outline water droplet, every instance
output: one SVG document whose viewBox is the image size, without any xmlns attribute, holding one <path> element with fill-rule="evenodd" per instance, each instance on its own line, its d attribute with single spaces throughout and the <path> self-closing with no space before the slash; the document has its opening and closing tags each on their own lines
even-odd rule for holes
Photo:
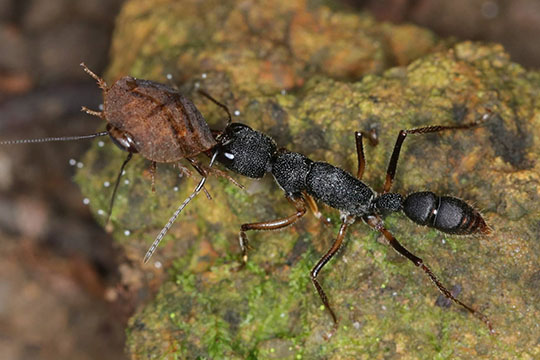
<svg viewBox="0 0 540 360">
<path fill-rule="evenodd" d="M 103 184 L 104 187 L 109 187 L 110 186 L 110 182 L 109 181 L 105 181 Z"/>
<path fill-rule="evenodd" d="M 132 233 L 128 230 L 125 230 L 124 233 L 125 236 L 128 236 Z"/>
<path fill-rule="evenodd" d="M 234 110 L 234 113 L 232 113 L 236 116 L 238 116 L 242 113 L 238 110 Z"/>
<path fill-rule="evenodd" d="M 207 77 L 207 74 L 205 73 L 204 73 L 200 76 L 204 79 L 208 78 Z"/>
<path fill-rule="evenodd" d="M 128 185 L 130 182 L 127 178 L 125 181 L 124 179 L 124 184 Z"/>
<path fill-rule="evenodd" d="M 78 162 L 76 166 L 78 166 L 76 167 L 80 169 L 83 168 L 84 164 L 82 162 Z"/>
<path fill-rule="evenodd" d="M 105 214 L 104 210 L 100 209 L 99 208 L 97 212 L 99 216 L 100 214 L 101 216 L 105 215 Z"/>
<path fill-rule="evenodd" d="M 98 147 L 103 147 L 105 143 L 102 141 L 98 141 Z"/>
<path fill-rule="evenodd" d="M 86 198 L 83 199 L 83 204 L 86 205 L 88 205 L 90 203 L 90 199 Z"/>
<path fill-rule="evenodd" d="M 75 159 L 70 159 L 69 161 L 69 165 L 74 166 L 78 163 L 77 162 Z"/>
<path fill-rule="evenodd" d="M 494 1 L 485 1 L 481 6 L 481 15 L 488 19 L 492 19 L 496 17 L 499 13 L 499 8 L 498 4 Z"/>
<path fill-rule="evenodd" d="M 99 104 L 98 108 L 101 112 L 102 110 L 103 112 L 104 106 L 103 104 Z"/>
<path fill-rule="evenodd" d="M 169 81 L 170 80 L 173 78 L 172 74 L 168 73 L 167 75 L 166 73 L 166 77 Z"/>
</svg>

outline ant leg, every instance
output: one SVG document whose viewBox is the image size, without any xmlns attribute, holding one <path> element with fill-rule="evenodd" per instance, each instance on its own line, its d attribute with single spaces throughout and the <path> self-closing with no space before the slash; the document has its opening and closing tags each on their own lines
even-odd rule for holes
<svg viewBox="0 0 540 360">
<path fill-rule="evenodd" d="M 365 168 L 366 164 L 364 152 L 363 147 L 363 137 L 366 136 L 372 146 L 376 146 L 378 143 L 378 138 L 377 134 L 376 129 L 372 129 L 369 131 L 356 131 L 355 134 L 356 148 L 357 152 L 358 162 L 357 178 L 361 181 Z"/>
<path fill-rule="evenodd" d="M 235 270 L 239 270 L 246 266 L 248 257 L 249 243 L 246 233 L 246 231 L 253 230 L 275 230 L 283 228 L 293 224 L 306 213 L 306 208 L 304 199 L 300 197 L 298 198 L 287 197 L 287 199 L 297 210 L 295 214 L 287 217 L 265 222 L 251 223 L 242 224 L 239 239 L 242 255 L 241 265 Z"/>
<path fill-rule="evenodd" d="M 347 228 L 351 222 L 350 223 L 350 219 L 344 219 L 341 225 L 340 229 L 336 238 L 331 248 L 327 252 L 317 263 L 313 268 L 310 273 L 311 279 L 325 307 L 329 312 L 332 318 L 334 326 L 332 331 L 329 335 L 330 338 L 337 329 L 338 323 L 337 316 L 331 307 L 327 296 L 319 282 L 317 278 L 319 273 L 322 269 L 333 257 L 338 251 L 342 245 L 343 241 Z"/>
<path fill-rule="evenodd" d="M 227 106 L 214 98 L 209 94 L 203 90 L 200 90 L 199 88 L 198 93 L 199 93 L 211 101 L 215 104 L 223 109 L 227 113 L 228 117 L 228 119 L 227 126 L 231 124 L 232 122 L 232 117 L 230 112 Z"/>
<path fill-rule="evenodd" d="M 83 70 L 97 81 L 98 85 L 102 90 L 106 91 L 108 90 L 108 86 L 104 80 L 100 77 L 98 76 L 87 67 L 83 61 L 80 65 L 83 69 Z"/>
<path fill-rule="evenodd" d="M 313 197 L 306 192 L 304 191 L 302 194 L 308 206 L 316 218 L 324 224 L 326 225 L 330 225 L 331 221 L 323 216 L 321 212 L 319 210 L 316 202 Z"/>
<path fill-rule="evenodd" d="M 109 223 L 112 212 L 113 207 L 116 196 L 117 191 L 121 177 L 125 167 L 127 164 L 131 159 L 134 153 L 130 152 L 129 152 L 121 167 L 116 180 L 109 206 L 108 217 L 107 215 L 106 225 L 110 224 Z"/>
<path fill-rule="evenodd" d="M 369 217 L 364 221 L 375 230 L 381 232 L 391 245 L 397 252 L 411 261 L 416 266 L 422 269 L 445 297 L 453 301 L 467 310 L 474 316 L 486 324 L 491 334 L 495 333 L 490 320 L 487 316 L 459 300 L 444 286 L 428 266 L 424 263 L 422 259 L 416 256 L 410 252 L 398 242 L 398 240 L 382 225 L 382 221 L 376 217 Z"/>
<path fill-rule="evenodd" d="M 376 128 L 372 128 L 368 131 L 361 131 L 363 135 L 367 137 L 371 146 L 377 146 L 379 142 L 377 130 Z"/>
<path fill-rule="evenodd" d="M 360 132 L 356 131 L 355 134 L 356 146 L 358 161 L 357 179 L 361 180 L 365 169 L 365 158 L 363 148 L 363 141 L 362 143 L 363 132 Z"/>
<path fill-rule="evenodd" d="M 403 143 L 405 139 L 408 134 L 421 134 L 434 133 L 449 130 L 470 129 L 476 127 L 482 123 L 479 121 L 469 123 L 460 125 L 442 126 L 430 126 L 418 128 L 413 129 L 401 130 L 396 141 L 392 155 L 389 164 L 387 171 L 386 179 L 383 188 L 383 193 L 388 193 L 392 185 L 396 170 L 400 152 Z M 481 119 L 485 120 L 485 116 Z"/>
</svg>

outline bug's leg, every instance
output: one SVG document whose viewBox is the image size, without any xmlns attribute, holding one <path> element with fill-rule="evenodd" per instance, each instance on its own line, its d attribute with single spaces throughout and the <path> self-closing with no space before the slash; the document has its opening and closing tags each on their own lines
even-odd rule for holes
<svg viewBox="0 0 540 360">
<path fill-rule="evenodd" d="M 155 178 L 157 167 L 157 163 L 154 161 L 152 161 L 149 170 L 151 178 L 151 187 L 152 193 L 155 193 Z"/>
<path fill-rule="evenodd" d="M 97 75 L 86 66 L 84 62 L 80 63 L 80 65 L 83 69 L 83 70 L 97 81 L 98 85 L 102 90 L 106 91 L 108 90 L 108 86 L 104 80 L 100 77 Z"/>
<path fill-rule="evenodd" d="M 487 316 L 461 301 L 454 296 L 452 294 L 441 282 L 428 266 L 424 263 L 422 259 L 416 256 L 403 247 L 399 242 L 382 224 L 382 220 L 376 217 L 372 216 L 363 220 L 375 230 L 376 230 L 382 233 L 389 243 L 397 252 L 411 261 L 416 266 L 422 269 L 445 297 L 453 301 L 464 308 L 477 318 L 486 324 L 491 334 L 495 333 L 491 323 L 491 322 Z"/>
<path fill-rule="evenodd" d="M 383 188 L 383 193 L 388 193 L 390 190 L 393 182 L 402 145 L 405 139 L 408 134 L 421 134 L 434 133 L 443 131 L 447 130 L 451 130 L 470 129 L 480 125 L 483 121 L 477 121 L 461 125 L 439 126 L 440 125 L 422 127 L 420 128 L 401 130 L 396 141 L 392 155 L 389 164 L 387 171 L 386 179 Z M 483 119 L 486 117 L 484 115 Z"/>
<path fill-rule="evenodd" d="M 321 259 L 317 263 L 313 268 L 310 273 L 311 279 L 325 307 L 329 312 L 332 318 L 333 322 L 333 328 L 331 332 L 327 337 L 331 337 L 335 332 L 337 330 L 338 322 L 337 316 L 330 305 L 328 298 L 318 280 L 318 274 L 322 269 L 333 257 L 338 251 L 342 245 L 343 241 L 347 228 L 351 222 L 351 219 L 344 219 L 339 230 L 338 234 L 331 247 Z"/>
<path fill-rule="evenodd" d="M 110 201 L 108 213 L 106 223 L 106 227 L 109 223 L 112 212 L 113 206 L 115 201 L 116 195 L 120 180 L 126 165 L 131 159 L 134 153 L 130 152 L 129 152 L 121 167 L 116 180 L 113 191 Z"/>
<path fill-rule="evenodd" d="M 305 215 L 306 211 L 305 200 L 301 197 L 295 198 L 291 197 L 287 197 L 287 199 L 296 209 L 296 213 L 287 217 L 265 222 L 250 223 L 242 224 L 239 236 L 239 240 L 242 254 L 241 265 L 235 270 L 239 270 L 246 266 L 248 257 L 249 243 L 246 231 L 253 230 L 275 230 L 283 228 L 293 224 L 300 218 Z"/>
<path fill-rule="evenodd" d="M 208 177 L 209 173 L 213 171 L 213 168 L 206 168 L 199 163 L 196 159 L 190 158 L 186 158 L 195 169 L 202 177 Z M 212 197 L 205 187 L 203 187 L 203 190 L 208 200 L 212 200 Z"/>
<path fill-rule="evenodd" d="M 193 172 L 181 163 L 177 163 L 174 165 L 176 165 L 180 173 L 179 176 L 184 177 L 191 177 Z"/>
<path fill-rule="evenodd" d="M 302 194 L 307 204 L 311 211 L 317 219 L 326 225 L 330 225 L 331 223 L 330 219 L 324 217 L 322 213 L 319 210 L 316 202 L 313 197 L 306 192 L 304 191 Z"/>
<path fill-rule="evenodd" d="M 202 164 L 196 159 L 189 158 L 187 159 L 190 163 L 202 176 L 206 176 L 211 174 L 215 174 L 217 176 L 223 177 L 241 189 L 244 189 L 244 186 L 240 184 L 233 178 L 223 171 L 219 169 L 212 167 L 208 167 Z M 202 175 L 204 174 L 208 174 L 206 175 Z"/>
</svg>

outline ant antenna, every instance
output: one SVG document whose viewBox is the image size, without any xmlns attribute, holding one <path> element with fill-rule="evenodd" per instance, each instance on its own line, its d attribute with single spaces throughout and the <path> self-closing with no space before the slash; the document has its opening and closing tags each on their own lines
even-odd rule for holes
<svg viewBox="0 0 540 360">
<path fill-rule="evenodd" d="M 230 112 L 227 106 L 220 102 L 214 98 L 209 94 L 203 90 L 200 90 L 199 88 L 198 92 L 220 107 L 225 110 L 228 116 L 228 119 L 227 126 L 231 124 L 232 122 L 232 117 Z"/>
<path fill-rule="evenodd" d="M 198 184 L 190 196 L 184 200 L 184 201 L 178 208 L 171 217 L 167 223 L 158 235 L 148 250 L 143 259 L 143 263 L 146 264 L 154 253 L 163 238 L 169 230 L 181 212 L 188 204 L 203 188 L 207 178 L 207 176 L 203 176 L 203 177 Z M 213 165 L 219 151 L 215 151 L 210 161 L 209 168 Z"/>
<path fill-rule="evenodd" d="M 105 136 L 109 134 L 107 130 L 102 132 L 86 135 L 78 136 L 56 137 L 45 138 L 29 139 L 10 140 L 6 141 L 0 141 L 0 145 L 9 145 L 17 144 L 36 143 L 53 142 L 68 141 L 73 141 L 86 139 L 90 139 L 102 136 Z"/>
<path fill-rule="evenodd" d="M 107 215 L 106 225 L 110 224 L 109 223 L 112 212 L 113 207 L 116 195 L 120 180 L 125 167 L 127 164 L 131 159 L 134 153 L 130 152 L 129 152 L 127 157 L 124 161 L 121 167 L 116 180 L 112 195 L 109 206 L 108 217 Z"/>
</svg>

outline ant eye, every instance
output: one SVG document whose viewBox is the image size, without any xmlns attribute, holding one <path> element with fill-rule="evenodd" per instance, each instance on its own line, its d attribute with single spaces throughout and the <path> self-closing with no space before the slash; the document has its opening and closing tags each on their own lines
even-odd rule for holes
<svg viewBox="0 0 540 360">
<path fill-rule="evenodd" d="M 248 126 L 243 124 L 237 123 L 231 123 L 227 128 L 227 132 L 230 134 L 237 134 L 245 130 L 250 129 L 252 129 Z"/>
</svg>

